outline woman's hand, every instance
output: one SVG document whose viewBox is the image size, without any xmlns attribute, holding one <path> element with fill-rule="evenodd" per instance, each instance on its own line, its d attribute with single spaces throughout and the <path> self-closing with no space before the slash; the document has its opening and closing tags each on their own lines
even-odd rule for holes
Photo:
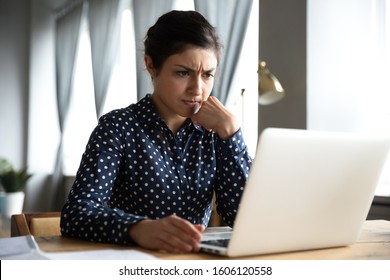
<svg viewBox="0 0 390 280">
<path fill-rule="evenodd" d="M 148 249 L 164 251 L 171 253 L 187 253 L 199 251 L 199 242 L 201 238 L 201 234 L 205 229 L 203 225 L 193 225 L 188 221 L 177 216 L 173 215 L 157 220 L 144 220 L 137 223 L 132 226 L 129 231 L 129 234 L 133 241 L 142 247 Z"/>
<path fill-rule="evenodd" d="M 207 100 L 202 102 L 202 104 L 198 112 L 191 116 L 191 120 L 196 124 L 201 126 L 210 131 L 215 131 L 221 139 L 225 140 L 230 138 L 234 134 L 238 131 L 239 127 L 235 117 L 230 111 L 226 109 L 223 105 L 217 98 L 213 96 L 209 96 Z"/>
</svg>

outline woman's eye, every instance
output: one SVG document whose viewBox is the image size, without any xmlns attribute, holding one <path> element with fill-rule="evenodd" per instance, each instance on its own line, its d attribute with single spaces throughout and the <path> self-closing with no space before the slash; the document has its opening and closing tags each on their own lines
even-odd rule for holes
<svg viewBox="0 0 390 280">
<path fill-rule="evenodd" d="M 189 75 L 189 72 L 187 71 L 177 71 L 177 75 L 181 77 L 185 77 Z"/>
<path fill-rule="evenodd" d="M 206 79 L 210 79 L 214 77 L 215 76 L 211 73 L 204 73 L 203 75 Z"/>
</svg>

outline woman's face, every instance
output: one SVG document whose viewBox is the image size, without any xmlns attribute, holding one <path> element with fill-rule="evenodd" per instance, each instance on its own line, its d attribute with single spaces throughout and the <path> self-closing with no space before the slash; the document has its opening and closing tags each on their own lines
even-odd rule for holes
<svg viewBox="0 0 390 280">
<path fill-rule="evenodd" d="M 188 118 L 194 113 L 195 106 L 208 98 L 214 85 L 214 78 L 217 66 L 217 58 L 213 50 L 205 49 L 195 47 L 191 47 L 181 53 L 172 55 L 167 58 L 159 70 L 154 69 L 152 61 L 149 56 L 145 56 L 145 60 L 146 66 L 153 80 L 154 91 L 152 99 L 162 118 L 166 121 L 179 118 Z"/>
</svg>

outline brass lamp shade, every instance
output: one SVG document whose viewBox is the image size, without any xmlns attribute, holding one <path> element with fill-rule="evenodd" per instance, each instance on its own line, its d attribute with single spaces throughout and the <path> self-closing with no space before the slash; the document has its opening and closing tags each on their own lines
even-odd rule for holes
<svg viewBox="0 0 390 280">
<path fill-rule="evenodd" d="M 282 86 L 276 77 L 270 72 L 266 66 L 266 62 L 262 60 L 259 64 L 258 76 L 259 80 L 258 89 L 259 97 L 258 101 L 260 105 L 269 105 L 277 102 L 285 96 L 285 92 Z"/>
</svg>

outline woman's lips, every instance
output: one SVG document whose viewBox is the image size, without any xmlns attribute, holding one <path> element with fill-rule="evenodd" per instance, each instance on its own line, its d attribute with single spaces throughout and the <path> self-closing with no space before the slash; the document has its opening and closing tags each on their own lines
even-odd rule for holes
<svg viewBox="0 0 390 280">
<path fill-rule="evenodd" d="M 194 105 L 198 103 L 197 101 L 192 101 L 184 100 L 183 102 L 189 106 L 194 107 L 192 106 L 196 106 Z"/>
</svg>

